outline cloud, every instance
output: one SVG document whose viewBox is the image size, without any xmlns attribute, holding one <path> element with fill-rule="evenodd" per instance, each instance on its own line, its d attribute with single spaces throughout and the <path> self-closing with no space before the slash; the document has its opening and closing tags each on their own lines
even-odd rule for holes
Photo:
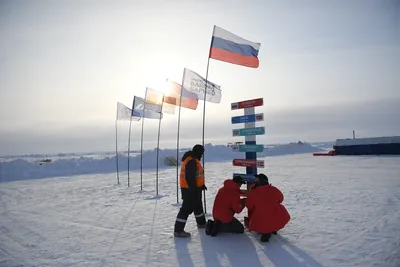
<svg viewBox="0 0 400 267">
<path fill-rule="evenodd" d="M 311 142 L 316 141 L 333 141 L 338 138 L 352 137 L 352 130 L 355 130 L 358 137 L 400 135 L 400 99 L 382 99 L 369 102 L 351 103 L 342 105 L 318 106 L 269 112 L 266 107 L 258 109 L 257 112 L 264 112 L 265 116 L 266 135 L 257 137 L 258 142 L 266 144 L 271 143 L 282 143 L 299 140 Z M 65 128 L 60 127 L 48 128 L 43 131 L 39 128 L 23 128 L 15 132 L 2 130 L 0 144 L 2 154 L 45 153 L 74 152 L 111 151 L 115 149 L 115 128 L 113 123 L 107 124 L 88 124 Z M 231 125 L 229 117 L 223 118 L 219 116 L 206 116 L 205 143 L 216 143 L 223 144 L 229 142 L 243 140 L 239 137 L 232 138 L 232 129 L 244 127 L 241 124 Z M 197 143 L 201 143 L 202 133 L 202 126 L 201 119 L 191 120 L 186 119 L 181 123 L 180 142 L 180 147 L 190 147 Z M 176 137 L 177 131 L 176 117 L 165 121 L 161 126 L 160 148 L 170 148 L 176 147 Z M 156 147 L 158 125 L 158 121 L 146 119 L 144 133 L 144 149 L 152 149 Z M 129 122 L 118 122 L 118 145 L 120 150 L 127 150 Z M 141 122 L 133 122 L 131 137 L 131 150 L 140 149 Z"/>
</svg>

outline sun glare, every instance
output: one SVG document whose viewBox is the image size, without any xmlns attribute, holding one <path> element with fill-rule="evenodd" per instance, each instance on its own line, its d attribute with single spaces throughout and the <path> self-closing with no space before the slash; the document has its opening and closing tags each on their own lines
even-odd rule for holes
<svg viewBox="0 0 400 267">
<path fill-rule="evenodd" d="M 156 78 L 152 77 L 148 77 L 148 80 L 152 80 L 151 81 L 148 86 L 148 87 L 153 89 L 164 94 L 164 95 L 168 94 L 171 90 L 169 86 L 168 85 L 168 79 L 164 77 L 161 77 L 164 75 L 160 75 Z"/>
<path fill-rule="evenodd" d="M 164 95 L 168 95 L 168 94 L 171 90 L 167 79 L 166 79 L 162 82 L 160 82 L 159 87 L 159 91 L 163 93 Z"/>
</svg>

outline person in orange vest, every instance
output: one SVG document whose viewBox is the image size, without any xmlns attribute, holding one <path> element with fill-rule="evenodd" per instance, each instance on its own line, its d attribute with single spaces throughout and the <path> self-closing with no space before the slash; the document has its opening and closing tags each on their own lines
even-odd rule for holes
<svg viewBox="0 0 400 267">
<path fill-rule="evenodd" d="M 196 220 L 198 228 L 205 228 L 206 224 L 206 221 L 202 203 L 202 191 L 207 189 L 204 180 L 204 169 L 200 161 L 204 153 L 204 147 L 201 145 L 195 145 L 191 151 L 185 153 L 182 159 L 180 177 L 180 181 L 181 193 L 183 202 L 176 219 L 174 229 L 174 237 L 191 237 L 190 233 L 184 231 L 188 216 L 193 212 Z"/>
</svg>

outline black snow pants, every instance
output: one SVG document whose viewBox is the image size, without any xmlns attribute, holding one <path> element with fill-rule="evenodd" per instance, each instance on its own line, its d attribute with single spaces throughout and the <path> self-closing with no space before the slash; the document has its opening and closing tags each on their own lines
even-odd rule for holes
<svg viewBox="0 0 400 267">
<path fill-rule="evenodd" d="M 230 222 L 226 223 L 222 223 L 222 222 L 217 220 L 215 223 L 216 223 L 217 231 L 219 233 L 223 232 L 228 233 L 235 233 L 239 234 L 240 233 L 244 233 L 244 227 L 242 223 L 236 218 L 234 217 Z"/>
<path fill-rule="evenodd" d="M 205 215 L 203 210 L 202 199 L 202 191 L 199 187 L 198 189 L 181 189 L 183 202 L 176 219 L 174 230 L 174 232 L 182 232 L 184 229 L 189 215 L 194 211 L 195 218 L 198 225 L 205 225 L 206 223 Z"/>
</svg>

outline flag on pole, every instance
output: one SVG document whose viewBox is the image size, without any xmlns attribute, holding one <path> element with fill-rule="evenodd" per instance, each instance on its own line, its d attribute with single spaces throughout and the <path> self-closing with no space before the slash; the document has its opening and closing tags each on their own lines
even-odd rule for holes
<svg viewBox="0 0 400 267">
<path fill-rule="evenodd" d="M 209 58 L 210 58 L 230 63 L 244 66 L 252 68 L 259 68 L 259 62 L 258 55 L 260 47 L 260 43 L 252 42 L 236 35 L 228 31 L 217 26 L 214 26 L 213 34 L 212 39 L 210 50 Z"/>
<path fill-rule="evenodd" d="M 186 93 L 189 92 L 197 94 L 199 100 L 204 100 L 204 90 L 207 81 L 207 88 L 206 101 L 216 103 L 220 103 L 222 97 L 221 86 L 215 84 L 207 80 L 195 72 L 191 70 L 186 68 L 184 72 L 183 82 L 183 86 L 186 90 L 182 94 L 183 97 L 192 97 Z"/>
<path fill-rule="evenodd" d="M 150 109 L 157 112 L 162 113 L 175 114 L 175 107 L 177 106 L 168 103 L 168 102 L 164 103 L 164 94 L 160 92 L 150 88 L 146 88 L 145 107 L 145 109 Z M 176 100 L 172 100 L 172 102 L 176 102 Z"/>
<path fill-rule="evenodd" d="M 189 109 L 196 110 L 198 105 L 198 95 L 195 93 L 189 91 L 181 87 L 181 85 L 173 81 L 169 80 L 167 80 L 167 86 L 166 93 L 164 97 L 164 103 L 167 97 L 175 100 L 174 104 L 170 102 L 169 103 L 177 106 L 182 105 L 180 106 Z M 184 96 L 183 95 L 181 100 L 181 91 Z"/>
<path fill-rule="evenodd" d="M 148 109 L 144 99 L 140 97 L 134 96 L 133 104 L 132 109 L 132 115 L 138 117 L 152 119 L 161 119 L 163 115 L 163 114 L 150 109 Z"/>
<path fill-rule="evenodd" d="M 137 114 L 133 114 L 131 109 L 127 107 L 123 104 L 119 102 L 117 102 L 117 120 L 131 120 L 138 121 L 140 120 L 140 116 L 137 116 Z"/>
</svg>

